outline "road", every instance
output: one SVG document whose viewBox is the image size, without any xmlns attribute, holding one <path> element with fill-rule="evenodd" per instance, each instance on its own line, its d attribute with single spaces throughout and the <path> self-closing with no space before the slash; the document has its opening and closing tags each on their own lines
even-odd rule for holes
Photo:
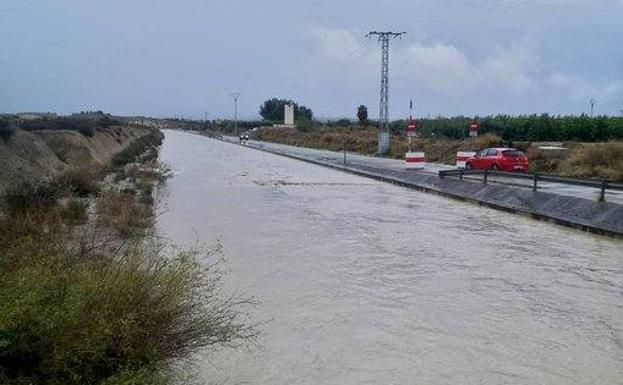
<svg viewBox="0 0 623 385">
<path fill-rule="evenodd" d="M 310 159 L 323 161 L 335 164 L 343 164 L 344 156 L 343 152 L 313 149 L 259 141 L 249 140 L 248 145 L 255 148 L 277 151 Z M 600 192 L 597 188 L 574 186 L 559 183 L 539 182 L 538 186 L 540 191 L 593 200 L 598 200 Z M 405 171 L 403 160 L 361 155 L 347 152 L 347 162 L 354 164 L 362 164 L 383 169 Z M 532 189 L 531 180 L 511 178 L 500 176 L 488 176 L 488 182 L 497 183 Z M 440 170 L 449 170 L 457 169 L 453 166 L 435 163 L 425 163 L 422 170 L 412 170 L 408 172 L 419 172 L 437 175 Z M 606 201 L 618 204 L 623 204 L 623 191 L 606 190 Z M 464 178 L 469 181 L 478 182 L 482 181 L 482 177 L 478 176 Z M 234 137 L 226 137 L 225 139 L 233 143 L 238 143 L 238 139 Z"/>
<path fill-rule="evenodd" d="M 251 311 L 251 322 L 260 323 L 261 338 L 250 349 L 224 350 L 210 357 L 197 357 L 199 383 L 238 384 L 354 384 L 539 384 L 602 385 L 621 384 L 623 367 L 623 241 L 595 235 L 361 177 L 256 150 L 177 131 L 166 131 L 161 157 L 175 172 L 159 195 L 163 210 L 156 220 L 160 235 L 184 247 L 221 240 L 226 262 L 222 269 L 229 272 L 223 281 L 227 291 L 254 297 L 259 304 Z"/>
</svg>

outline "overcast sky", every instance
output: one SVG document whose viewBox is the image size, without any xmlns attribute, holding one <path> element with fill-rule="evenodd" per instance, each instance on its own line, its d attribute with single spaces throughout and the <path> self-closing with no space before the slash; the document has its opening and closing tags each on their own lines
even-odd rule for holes
<svg viewBox="0 0 623 385">
<path fill-rule="evenodd" d="M 415 99 L 417 116 L 533 113 L 578 114 L 589 110 L 589 97 L 595 97 L 597 114 L 618 115 L 623 107 L 623 0 L 0 0 L 0 112 L 51 111 L 62 113 L 98 109 L 114 113 L 193 117 L 228 118 L 234 115 L 230 92 L 241 92 L 240 115 L 245 118 L 257 117 L 258 106 L 269 97 L 288 98 L 309 106 L 318 117 L 354 117 L 357 104 L 368 104 L 371 116 L 377 117 L 380 82 L 380 44 L 363 36 L 370 30 L 406 31 L 407 37 L 392 42 L 390 58 L 390 114 L 393 119 L 405 116 L 411 96 Z"/>
</svg>

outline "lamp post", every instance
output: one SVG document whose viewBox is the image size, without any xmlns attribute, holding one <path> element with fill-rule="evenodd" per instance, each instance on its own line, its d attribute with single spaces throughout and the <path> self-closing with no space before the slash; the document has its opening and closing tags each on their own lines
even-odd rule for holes
<svg viewBox="0 0 623 385">
<path fill-rule="evenodd" d="M 237 110 L 237 106 L 238 100 L 241 96 L 241 94 L 237 92 L 235 92 L 230 94 L 230 95 L 234 100 L 234 122 L 235 136 L 238 136 L 238 127 Z"/>
</svg>

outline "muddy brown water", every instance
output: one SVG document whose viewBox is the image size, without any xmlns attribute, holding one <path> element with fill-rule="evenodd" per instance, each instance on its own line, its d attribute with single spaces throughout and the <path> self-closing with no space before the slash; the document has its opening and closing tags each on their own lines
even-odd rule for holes
<svg viewBox="0 0 623 385">
<path fill-rule="evenodd" d="M 358 177 L 313 165 L 177 131 L 166 131 L 161 156 L 176 172 L 160 195 L 166 211 L 158 218 L 159 232 L 181 246 L 220 239 L 226 252 L 228 273 L 224 282 L 227 288 L 259 299 L 253 318 L 263 323 L 259 345 L 249 350 L 226 350 L 198 362 L 198 379 L 205 383 L 232 384 L 623 384 L 623 242 Z"/>
</svg>

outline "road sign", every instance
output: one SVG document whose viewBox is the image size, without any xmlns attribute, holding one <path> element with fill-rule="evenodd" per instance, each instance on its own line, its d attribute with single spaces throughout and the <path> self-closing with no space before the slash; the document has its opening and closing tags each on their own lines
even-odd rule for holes
<svg viewBox="0 0 623 385">
<path fill-rule="evenodd" d="M 472 121 L 469 126 L 469 136 L 472 137 L 477 137 L 478 135 L 478 131 L 480 127 L 480 124 L 476 121 Z"/>
<path fill-rule="evenodd" d="M 416 122 L 412 119 L 410 119 L 407 123 L 406 130 L 408 138 L 409 137 L 415 137 L 417 132 L 417 127 Z"/>
</svg>

